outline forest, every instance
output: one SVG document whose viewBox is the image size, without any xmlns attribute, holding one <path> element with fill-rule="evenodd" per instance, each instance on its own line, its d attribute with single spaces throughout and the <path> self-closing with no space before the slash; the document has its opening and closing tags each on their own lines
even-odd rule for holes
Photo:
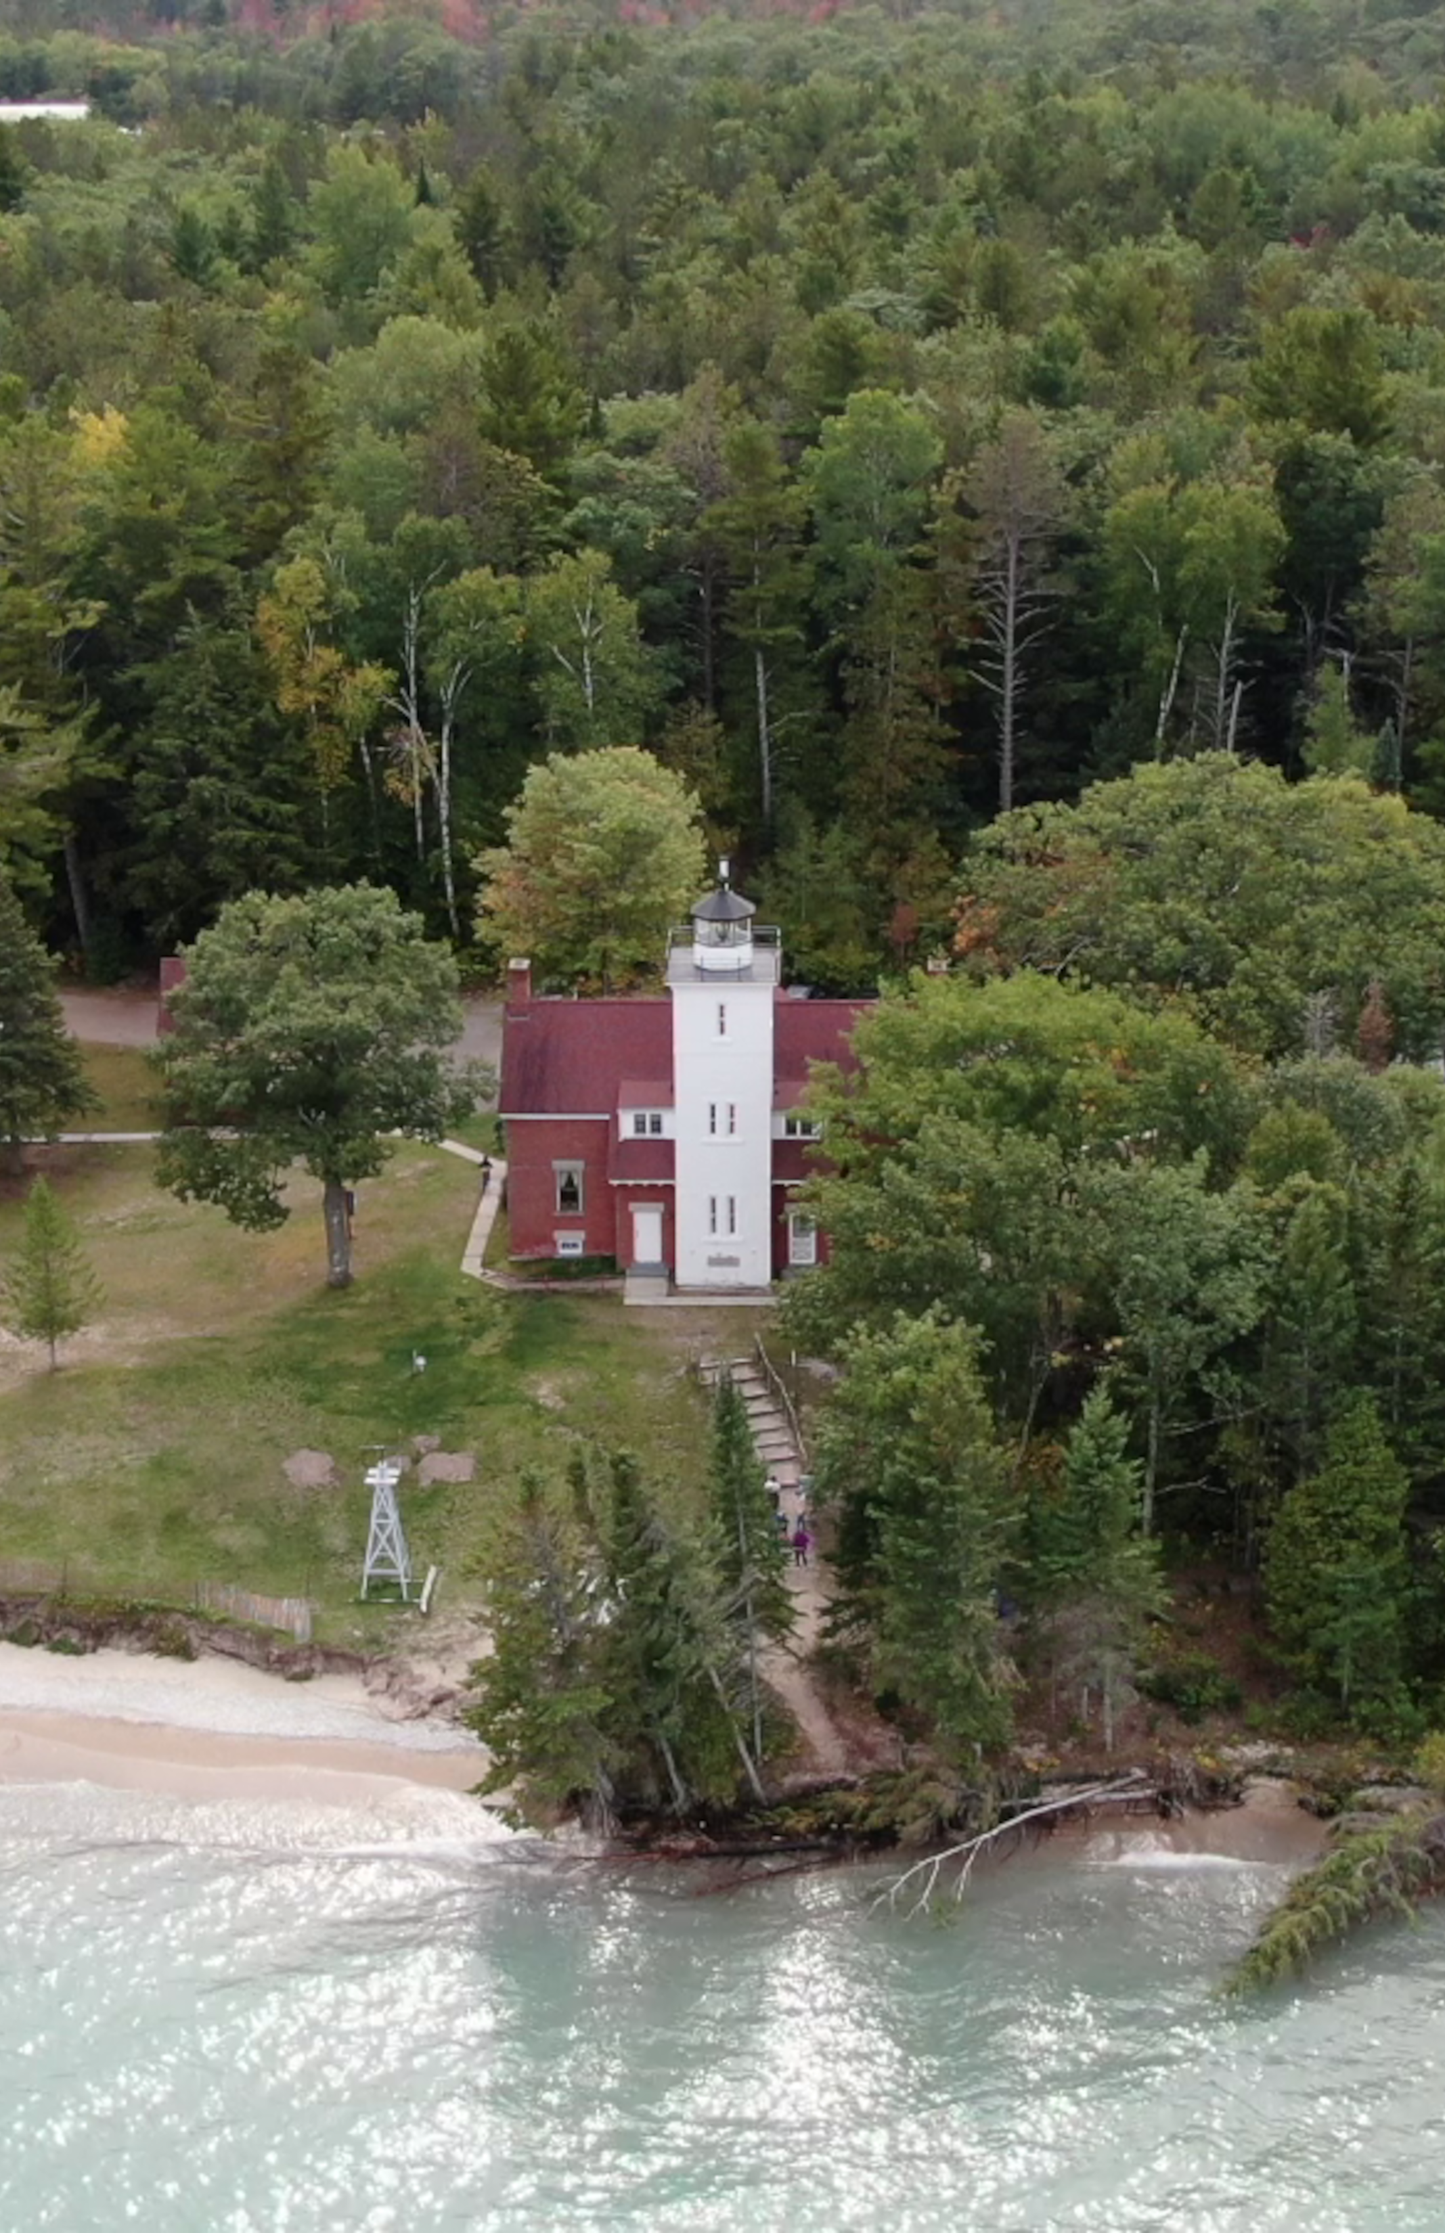
<svg viewBox="0 0 1445 2233">
<path fill-rule="evenodd" d="M 474 941 L 477 865 L 535 760 L 588 745 L 643 744 L 691 784 L 806 983 L 851 990 L 949 944 L 962 850 L 998 810 L 1076 798 L 1091 780 L 1218 746 L 1286 771 L 1357 769 L 1429 813 L 1445 805 L 1445 133 L 1436 98 L 1445 40 L 1436 17 L 1341 6 L 1019 9 L 636 20 L 598 9 L 312 16 L 167 5 L 120 15 L 104 40 L 65 5 L 0 10 L 0 96 L 89 98 L 89 121 L 9 124 L 0 137 L 0 859 L 49 945 L 99 979 L 149 964 L 248 888 L 384 881 L 463 951 Z"/>
<path fill-rule="evenodd" d="M 819 1082 L 827 1160 L 810 1186 L 833 1253 L 785 1302 L 789 1341 L 841 1372 L 817 1420 L 816 1490 L 835 1570 L 834 1663 L 962 1774 L 1046 1720 L 1108 1750 L 1140 1698 L 1191 1713 L 1240 1704 L 1235 1677 L 1173 1626 L 1188 1572 L 1246 1601 L 1259 1713 L 1302 1734 L 1347 1726 L 1407 1746 L 1437 1722 L 1445 1667 L 1445 1418 L 1437 1389 L 1445 1249 L 1445 489 L 1445 25 L 1352 0 L 873 9 L 294 9 L 175 0 L 115 12 L 104 37 L 68 3 L 0 5 L 0 99 L 86 99 L 89 119 L 0 122 L 0 867 L 44 944 L 95 981 L 143 970 L 258 886 L 286 900 L 361 881 L 388 889 L 483 980 L 503 950 L 523 784 L 564 832 L 596 748 L 645 747 L 683 808 L 678 847 L 727 849 L 803 985 L 886 995 L 860 1034 L 861 1080 Z M 724 1396 L 705 1515 L 607 1452 L 526 1491 L 497 1573 L 488 1741 L 547 1797 L 691 1799 L 754 1778 L 775 1737 L 759 1700 L 755 1639 L 780 1632 L 771 1514 Z M 596 980 L 581 931 L 557 982 Z"/>
</svg>

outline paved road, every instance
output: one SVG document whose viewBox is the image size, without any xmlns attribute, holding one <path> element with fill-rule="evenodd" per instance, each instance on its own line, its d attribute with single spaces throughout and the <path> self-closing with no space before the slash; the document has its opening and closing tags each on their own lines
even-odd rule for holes
<svg viewBox="0 0 1445 2233">
<path fill-rule="evenodd" d="M 157 1007 L 155 996 L 128 988 L 61 992 L 61 1002 L 68 1028 L 80 1041 L 114 1046 L 145 1047 L 155 1042 Z M 466 1003 L 464 1029 L 456 1048 L 465 1057 L 499 1064 L 501 1044 L 501 1006 L 498 1002 L 472 1001 Z"/>
</svg>

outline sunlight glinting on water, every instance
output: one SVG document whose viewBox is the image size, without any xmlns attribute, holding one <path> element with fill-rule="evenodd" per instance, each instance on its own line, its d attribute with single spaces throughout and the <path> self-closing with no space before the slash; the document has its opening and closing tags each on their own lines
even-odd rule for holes
<svg viewBox="0 0 1445 2233">
<path fill-rule="evenodd" d="M 0 2227 L 90 2233 L 136 2224 L 153 2233 L 501 2233 L 627 2227 L 694 2233 L 929 2233 L 1045 2233 L 1439 2233 L 1439 2012 L 1445 1985 L 1445 1927 L 1375 1935 L 1335 1959 L 1308 1990 L 1240 2011 L 1211 1998 L 1220 1971 L 1284 1881 L 1280 1869 L 1138 1852 L 1032 1859 L 981 1878 L 949 1923 L 907 1922 L 874 1904 L 878 1875 L 844 1870 L 706 1897 L 686 1870 L 597 1871 L 540 1860 L 525 1842 L 464 1843 L 455 1801 L 440 1793 L 391 1841 L 374 1813 L 205 1807 L 59 1789 L 0 1792 Z"/>
</svg>

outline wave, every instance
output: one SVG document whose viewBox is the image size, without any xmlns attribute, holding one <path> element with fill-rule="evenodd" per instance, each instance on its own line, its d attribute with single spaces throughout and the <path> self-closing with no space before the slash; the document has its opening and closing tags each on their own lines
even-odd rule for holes
<svg viewBox="0 0 1445 2233">
<path fill-rule="evenodd" d="M 329 1855 L 338 1858 L 390 1857 L 433 1858 L 450 1864 L 521 1855 L 543 1843 L 516 1833 L 481 1803 L 449 1790 L 400 1782 L 369 1796 L 330 1804 L 311 1798 L 193 1798 L 115 1789 L 79 1782 L 0 1785 L 0 1846 L 64 1845 L 68 1850 L 155 1846 L 279 1855 Z"/>
</svg>

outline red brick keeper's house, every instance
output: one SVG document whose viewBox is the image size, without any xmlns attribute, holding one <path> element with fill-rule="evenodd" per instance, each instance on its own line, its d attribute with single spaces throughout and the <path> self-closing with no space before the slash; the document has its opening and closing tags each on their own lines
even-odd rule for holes
<svg viewBox="0 0 1445 2233">
<path fill-rule="evenodd" d="M 511 963 L 504 1022 L 499 1110 L 506 1123 L 511 1256 L 522 1259 L 613 1258 L 628 1275 L 629 1292 L 758 1290 L 826 1255 L 826 1239 L 793 1198 L 809 1171 L 808 1146 L 816 1131 L 800 1110 L 812 1062 L 853 1066 L 851 1031 L 869 1001 L 806 998 L 781 987 L 779 933 L 753 924 L 754 907 L 728 887 L 725 863 L 721 881 L 670 940 L 665 994 L 594 999 L 536 997 L 527 961 Z"/>
</svg>

